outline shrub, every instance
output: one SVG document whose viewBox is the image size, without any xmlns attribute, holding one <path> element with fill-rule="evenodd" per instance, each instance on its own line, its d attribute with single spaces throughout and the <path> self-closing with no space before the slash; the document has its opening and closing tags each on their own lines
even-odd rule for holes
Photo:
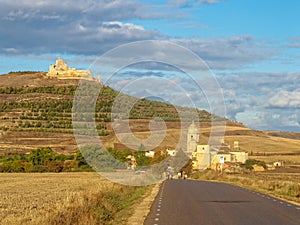
<svg viewBox="0 0 300 225">
<path fill-rule="evenodd" d="M 267 169 L 266 163 L 263 161 L 258 160 L 254 159 L 250 159 L 246 160 L 246 161 L 244 165 L 240 165 L 243 167 L 249 170 L 253 170 L 253 165 L 257 165 L 261 166 L 265 169 Z"/>
</svg>

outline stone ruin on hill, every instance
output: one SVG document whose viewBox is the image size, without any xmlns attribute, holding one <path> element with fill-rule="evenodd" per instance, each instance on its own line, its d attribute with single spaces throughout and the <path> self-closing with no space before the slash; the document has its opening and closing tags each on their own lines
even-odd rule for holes
<svg viewBox="0 0 300 225">
<path fill-rule="evenodd" d="M 47 76 L 60 79 L 80 79 L 95 80 L 90 70 L 79 70 L 75 68 L 70 68 L 65 61 L 60 58 L 59 58 L 55 61 L 57 62 L 53 65 L 50 65 L 49 70 L 49 71 L 47 74 Z M 98 77 L 97 81 L 100 82 L 100 77 Z"/>
</svg>

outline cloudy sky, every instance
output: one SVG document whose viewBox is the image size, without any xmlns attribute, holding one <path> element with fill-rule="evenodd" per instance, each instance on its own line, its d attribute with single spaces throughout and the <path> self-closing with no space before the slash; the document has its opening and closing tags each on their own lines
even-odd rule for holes
<svg viewBox="0 0 300 225">
<path fill-rule="evenodd" d="M 96 58 L 123 44 L 148 40 L 168 41 L 188 49 L 202 59 L 216 79 L 223 94 L 226 108 L 226 116 L 230 119 L 241 122 L 254 129 L 300 131 L 300 26 L 300 1 L 296 0 L 171 0 L 160 1 L 156 0 L 26 0 L 22 1 L 10 0 L 0 0 L 0 74 L 24 70 L 47 71 L 49 66 L 59 56 L 65 59 L 71 67 L 88 68 Z M 180 69 L 167 65 L 148 62 L 141 65 L 135 65 L 122 70 L 108 82 L 121 90 L 120 85 L 144 77 L 155 78 L 153 86 L 159 87 L 159 78 L 173 82 L 188 96 L 193 100 L 195 105 L 209 110 L 212 104 L 218 104 L 218 99 L 207 99 L 207 94 L 194 87 Z M 164 91 L 169 90 L 168 99 L 164 93 L 159 96 L 169 101 L 177 96 L 178 90 L 165 85 Z M 186 62 L 191 69 L 197 70 L 197 66 L 176 51 L 175 55 L 179 62 Z M 129 53 L 140 54 L 153 50 L 149 44 L 145 46 L 131 49 Z M 142 88 L 144 94 L 136 92 L 137 95 L 154 95 L 147 92 L 147 88 Z M 128 56 L 119 53 L 120 58 Z M 146 84 L 152 84 L 148 79 Z"/>
</svg>

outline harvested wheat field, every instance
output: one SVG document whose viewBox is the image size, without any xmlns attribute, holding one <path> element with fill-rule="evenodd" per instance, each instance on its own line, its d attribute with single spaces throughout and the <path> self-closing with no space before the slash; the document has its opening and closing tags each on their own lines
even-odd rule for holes
<svg viewBox="0 0 300 225">
<path fill-rule="evenodd" d="M 146 188 L 128 187 L 112 183 L 102 178 L 96 173 L 21 173 L 17 174 L 3 173 L 0 176 L 0 224 L 12 225 L 19 224 L 113 224 L 117 221 L 118 225 L 126 222 L 128 214 L 122 216 L 122 211 L 126 210 L 137 198 L 141 197 Z"/>
</svg>

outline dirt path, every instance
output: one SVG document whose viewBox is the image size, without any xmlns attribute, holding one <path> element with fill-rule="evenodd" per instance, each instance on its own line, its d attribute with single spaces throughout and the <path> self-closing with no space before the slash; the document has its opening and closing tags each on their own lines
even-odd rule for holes
<svg viewBox="0 0 300 225">
<path fill-rule="evenodd" d="M 130 225 L 142 225 L 147 216 L 150 211 L 150 208 L 153 202 L 159 191 L 160 187 L 162 183 L 158 183 L 160 184 L 156 184 L 149 192 L 146 192 L 142 201 L 134 206 L 134 210 L 135 208 L 133 215 L 128 219 L 127 224 Z"/>
</svg>

